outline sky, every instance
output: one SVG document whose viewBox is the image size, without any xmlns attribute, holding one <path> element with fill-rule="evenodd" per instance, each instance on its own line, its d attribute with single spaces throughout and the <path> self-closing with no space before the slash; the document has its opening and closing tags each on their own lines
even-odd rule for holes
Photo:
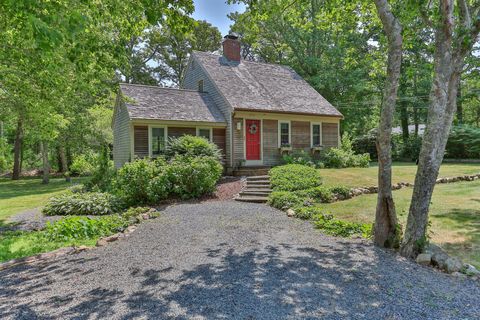
<svg viewBox="0 0 480 320">
<path fill-rule="evenodd" d="M 228 13 L 237 11 L 242 12 L 246 9 L 244 4 L 235 4 L 230 5 L 226 4 L 226 0 L 194 0 L 195 10 L 192 16 L 197 20 L 205 20 L 218 28 L 223 36 L 229 33 L 229 27 L 232 21 L 226 17 Z"/>
</svg>

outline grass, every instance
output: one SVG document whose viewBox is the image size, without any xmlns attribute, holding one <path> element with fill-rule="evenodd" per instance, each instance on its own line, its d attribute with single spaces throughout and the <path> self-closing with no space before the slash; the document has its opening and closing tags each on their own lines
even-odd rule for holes
<svg viewBox="0 0 480 320">
<path fill-rule="evenodd" d="M 84 245 L 91 246 L 95 245 L 97 239 L 78 240 L 68 241 L 53 241 L 46 239 L 42 231 L 32 232 L 23 232 L 17 231 L 15 232 L 7 232 L 0 234 L 0 262 L 7 261 L 12 259 L 30 256 L 41 253 L 52 251 L 63 247 Z"/>
<path fill-rule="evenodd" d="M 480 180 L 472 182 L 464 182 L 436 185 L 430 209 L 430 220 L 432 224 L 430 231 L 431 241 L 441 246 L 448 252 L 480 268 Z M 336 218 L 353 222 L 374 223 L 376 200 L 377 194 L 359 196 L 349 200 L 319 205 L 324 210 L 333 214 Z M 403 226 L 405 227 L 413 188 L 406 188 L 394 192 L 394 199 L 398 216 Z M 442 171 L 452 173 L 461 171 L 450 166 Z M 338 175 L 342 175 L 342 169 L 338 171 Z M 357 180 L 365 180 L 363 176 Z"/>
<path fill-rule="evenodd" d="M 374 163 L 368 168 L 347 168 L 339 170 L 340 169 L 319 169 L 323 178 L 324 184 L 329 185 L 336 185 L 341 184 L 350 187 L 357 187 L 378 185 L 377 179 L 378 167 L 376 163 Z M 439 177 L 451 177 L 455 176 L 480 173 L 480 163 L 446 163 L 441 166 Z M 393 167 L 393 183 L 404 182 L 414 182 L 417 166 L 413 163 L 406 163 L 396 162 Z"/>
<path fill-rule="evenodd" d="M 20 212 L 42 206 L 46 203 L 49 198 L 61 192 L 73 184 L 83 182 L 87 178 L 72 178 L 72 183 L 67 183 L 64 178 L 60 178 L 50 179 L 50 183 L 45 185 L 41 183 L 41 179 L 33 178 L 29 179 L 24 179 L 13 181 L 9 179 L 0 179 L 0 226 L 4 223 L 7 218 Z"/>
</svg>

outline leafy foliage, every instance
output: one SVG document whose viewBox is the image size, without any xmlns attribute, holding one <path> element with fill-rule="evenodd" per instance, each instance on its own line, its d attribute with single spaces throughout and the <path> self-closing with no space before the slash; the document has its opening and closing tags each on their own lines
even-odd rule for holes
<svg viewBox="0 0 480 320">
<path fill-rule="evenodd" d="M 273 207 L 282 210 L 284 210 L 302 205 L 304 201 L 304 199 L 300 197 L 296 194 L 292 192 L 288 191 L 273 191 L 269 196 L 268 200 L 268 204 Z"/>
<path fill-rule="evenodd" d="M 168 175 L 172 188 L 172 192 L 183 199 L 195 198 L 205 194 L 213 192 L 218 181 L 223 171 L 223 167 L 216 158 L 203 156 L 201 157 L 193 157 L 178 155 L 172 159 L 168 167 Z"/>
<path fill-rule="evenodd" d="M 290 154 L 283 154 L 282 159 L 283 163 L 288 164 L 298 164 L 310 166 L 319 168 L 323 166 L 323 163 L 313 159 L 311 155 L 307 152 L 303 150 L 298 151 L 297 149 Z"/>
<path fill-rule="evenodd" d="M 297 164 L 290 164 L 272 168 L 269 173 L 272 187 L 275 191 L 289 191 L 302 190 L 319 186 L 322 184 L 320 173 L 317 169 L 308 166 Z"/>
<path fill-rule="evenodd" d="M 53 223 L 48 222 L 45 230 L 45 234 L 48 239 L 52 241 L 65 241 L 77 239 L 90 239 L 102 236 L 107 236 L 117 232 L 123 231 L 128 226 L 128 222 L 118 215 L 113 215 L 92 219 L 94 218 L 82 217 L 72 217 L 64 218 Z"/>
<path fill-rule="evenodd" d="M 327 151 L 323 157 L 323 161 L 326 167 L 335 168 L 360 167 L 369 167 L 370 157 L 369 153 L 361 154 L 355 154 L 353 150 L 353 146 L 348 134 L 344 134 L 342 138 L 342 144 L 340 148 L 332 148 Z"/>
<path fill-rule="evenodd" d="M 370 238 L 372 235 L 372 224 L 367 224 L 351 222 L 335 219 L 332 215 L 324 214 L 315 214 L 312 218 L 316 227 L 322 230 L 329 235 L 345 237 L 350 237 L 355 235 L 364 237 L 365 238 Z"/>
<path fill-rule="evenodd" d="M 47 204 L 43 209 L 43 213 L 50 216 L 57 215 L 106 215 L 118 212 L 122 207 L 120 201 L 114 196 L 108 193 L 87 192 L 83 193 L 74 193 L 68 192 L 61 195 L 51 198 Z"/>
<path fill-rule="evenodd" d="M 95 166 L 91 158 L 89 160 L 89 157 L 85 154 L 81 154 L 74 158 L 74 159 L 70 167 L 70 172 L 72 175 L 85 176 L 91 175 L 94 171 L 95 170 Z"/>
<path fill-rule="evenodd" d="M 453 127 L 448 140 L 446 150 L 448 157 L 457 158 L 480 158 L 480 128 L 470 127 L 472 126 L 463 125 L 465 126 L 459 126 Z"/>
<path fill-rule="evenodd" d="M 167 157 L 172 158 L 178 155 L 186 156 L 191 157 L 212 157 L 218 160 L 222 159 L 221 153 L 216 144 L 212 143 L 206 139 L 202 137 L 193 136 L 189 135 L 185 135 L 177 138 L 170 138 L 168 144 L 166 152 Z"/>
</svg>

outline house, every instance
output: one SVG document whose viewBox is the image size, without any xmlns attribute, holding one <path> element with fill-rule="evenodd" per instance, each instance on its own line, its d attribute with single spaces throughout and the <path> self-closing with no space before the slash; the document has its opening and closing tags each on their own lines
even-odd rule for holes
<svg viewBox="0 0 480 320">
<path fill-rule="evenodd" d="M 162 153 L 165 147 L 168 137 L 177 137 L 186 134 L 202 136 L 217 144 L 224 154 L 225 167 L 228 174 L 243 167 L 268 167 L 281 163 L 282 154 L 301 149 L 316 155 L 322 150 L 339 146 L 339 125 L 343 115 L 335 108 L 292 69 L 282 65 L 261 63 L 242 60 L 240 56 L 240 43 L 237 37 L 228 34 L 223 40 L 223 55 L 201 52 L 192 52 L 185 75 L 181 83 L 181 89 L 125 84 L 120 85 L 121 94 L 117 98 L 113 119 L 114 139 L 114 160 L 117 168 L 136 157 L 154 157 Z"/>
</svg>

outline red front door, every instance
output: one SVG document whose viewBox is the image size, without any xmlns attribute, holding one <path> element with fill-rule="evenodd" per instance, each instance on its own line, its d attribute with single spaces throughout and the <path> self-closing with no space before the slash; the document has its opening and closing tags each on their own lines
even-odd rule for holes
<svg viewBox="0 0 480 320">
<path fill-rule="evenodd" d="M 261 121 L 259 120 L 246 120 L 246 160 L 261 160 L 260 145 L 261 147 L 261 127 L 260 129 Z"/>
</svg>

